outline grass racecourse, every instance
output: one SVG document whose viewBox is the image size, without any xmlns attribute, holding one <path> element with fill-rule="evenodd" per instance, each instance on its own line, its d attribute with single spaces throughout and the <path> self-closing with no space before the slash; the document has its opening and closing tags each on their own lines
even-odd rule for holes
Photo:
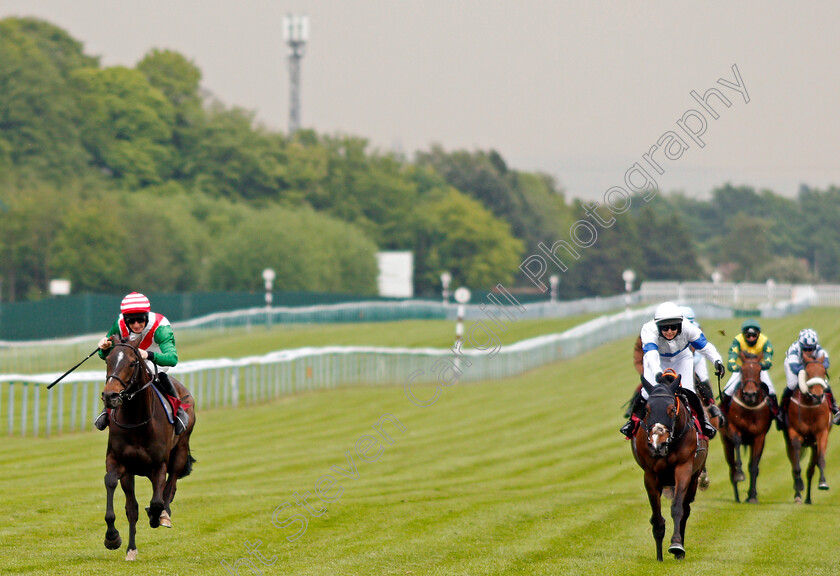
<svg viewBox="0 0 840 576">
<path fill-rule="evenodd" d="M 758 505 L 735 504 L 718 439 L 710 447 L 711 488 L 698 494 L 686 531 L 686 560 L 657 563 L 641 473 L 617 428 L 623 423 L 622 408 L 635 383 L 631 337 L 514 379 L 448 386 L 434 405 L 422 409 L 407 401 L 400 382 L 384 387 L 355 387 L 287 397 L 267 404 L 201 412 L 191 445 L 197 461 L 192 475 L 180 482 L 173 508 L 173 529 L 150 529 L 147 522 L 138 523 L 138 561 L 124 562 L 127 528 L 121 490 L 116 490 L 117 525 L 125 541 L 120 551 L 105 550 L 104 433 L 90 432 L 43 438 L 4 437 L 0 450 L 0 574 L 53 575 L 231 574 L 238 558 L 252 559 L 256 572 L 240 561 L 237 574 L 294 575 L 632 575 L 840 575 L 840 441 L 835 430 L 829 443 L 827 478 L 833 490 L 813 493 L 814 505 L 794 505 L 790 470 L 781 433 L 772 429 L 762 462 Z M 801 326 L 815 326 L 823 344 L 840 363 L 840 311 L 824 309 L 761 324 L 777 348 L 772 376 L 779 392 L 783 388 L 782 358 Z M 405 344 L 413 338 L 405 323 L 358 326 L 356 344 Z M 724 354 L 741 320 L 703 322 L 707 335 Z M 325 504 L 314 495 L 317 481 L 330 474 L 338 483 L 320 491 L 332 502 Z M 283 523 L 295 513 L 307 517 L 307 529 L 292 543 L 286 539 L 300 530 L 301 522 Z M 149 483 L 140 477 L 137 490 L 141 508 L 150 498 Z M 296 493 L 306 498 L 311 512 L 294 504 Z M 373 428 L 379 422 L 393 444 Z M 379 441 L 365 450 L 366 434 Z M 381 341 L 359 336 L 367 330 Z M 383 415 L 396 417 L 404 431 Z M 255 340 L 245 350 L 263 346 Z"/>
</svg>

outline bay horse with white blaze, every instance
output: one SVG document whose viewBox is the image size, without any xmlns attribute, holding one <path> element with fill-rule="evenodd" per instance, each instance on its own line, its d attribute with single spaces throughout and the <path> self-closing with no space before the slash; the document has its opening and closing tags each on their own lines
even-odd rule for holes
<svg viewBox="0 0 840 576">
<path fill-rule="evenodd" d="M 799 385 L 788 403 L 786 415 L 787 426 L 784 433 L 788 456 L 791 463 L 794 482 L 795 502 L 802 503 L 801 491 L 804 487 L 801 475 L 801 466 L 802 448 L 811 447 L 811 455 L 807 471 L 807 490 L 805 504 L 811 504 L 811 484 L 815 469 L 818 465 L 820 474 L 818 486 L 820 490 L 829 490 L 824 472 L 828 438 L 832 423 L 829 403 L 825 395 L 827 384 L 827 374 L 822 358 L 818 358 L 808 351 L 803 351 L 802 358 L 804 366 L 799 375 Z"/>
<path fill-rule="evenodd" d="M 686 524 L 690 513 L 690 505 L 696 496 L 699 476 L 705 464 L 709 440 L 697 435 L 694 424 L 694 419 L 686 402 L 679 396 L 680 378 L 671 371 L 671 375 L 665 376 L 661 384 L 653 386 L 644 380 L 643 386 L 648 395 L 645 416 L 637 430 L 631 443 L 633 454 L 638 464 L 644 470 L 644 482 L 652 512 L 651 523 L 656 544 L 657 561 L 663 561 L 662 547 L 666 526 L 661 511 L 661 497 L 664 486 L 674 486 L 671 512 L 674 528 L 669 550 L 678 560 L 685 557 L 684 541 Z"/>
<path fill-rule="evenodd" d="M 111 550 L 120 548 L 122 540 L 115 526 L 114 493 L 119 481 L 126 498 L 125 510 L 129 525 L 129 538 L 126 560 L 135 560 L 137 553 L 135 538 L 139 509 L 134 490 L 135 475 L 149 477 L 153 490 L 150 506 L 146 509 L 152 529 L 160 526 L 171 527 L 170 505 L 175 495 L 177 479 L 189 475 L 194 461 L 190 453 L 189 439 L 196 422 L 192 399 L 188 390 L 173 378 L 172 383 L 184 404 L 190 422 L 182 434 L 176 435 L 164 409 L 153 388 L 154 375 L 136 347 L 115 335 L 111 338 L 112 348 L 106 359 L 107 374 L 102 397 L 105 407 L 110 410 L 105 482 L 107 495 L 105 547 Z"/>
<path fill-rule="evenodd" d="M 738 482 L 745 479 L 741 467 L 741 447 L 748 447 L 750 452 L 749 470 L 750 482 L 747 503 L 758 503 L 756 484 L 759 473 L 759 464 L 765 445 L 766 436 L 770 428 L 772 420 L 772 412 L 767 400 L 767 391 L 760 379 L 762 354 L 756 355 L 741 351 L 741 381 L 728 406 L 726 416 L 727 425 L 722 429 L 721 439 L 733 489 L 736 502 L 740 502 Z"/>
</svg>

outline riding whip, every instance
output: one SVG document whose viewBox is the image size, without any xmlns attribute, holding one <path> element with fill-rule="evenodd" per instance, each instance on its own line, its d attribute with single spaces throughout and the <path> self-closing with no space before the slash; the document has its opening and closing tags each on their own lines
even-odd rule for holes
<svg viewBox="0 0 840 576">
<path fill-rule="evenodd" d="M 83 363 L 92 356 L 99 351 L 99 347 L 97 347 L 87 356 L 81 361 L 63 374 L 53 382 L 47 386 L 47 390 L 51 388 L 65 377 L 70 373 L 76 369 Z"/>
</svg>

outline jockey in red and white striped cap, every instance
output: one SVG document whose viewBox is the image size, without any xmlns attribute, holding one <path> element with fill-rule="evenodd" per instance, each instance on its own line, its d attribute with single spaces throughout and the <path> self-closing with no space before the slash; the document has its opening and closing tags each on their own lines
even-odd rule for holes
<svg viewBox="0 0 840 576">
<path fill-rule="evenodd" d="M 153 373 L 157 374 L 156 384 L 162 392 L 177 398 L 178 394 L 166 373 L 169 368 L 177 364 L 178 358 L 173 331 L 169 322 L 163 315 L 152 312 L 149 300 L 144 294 L 133 292 L 124 297 L 120 306 L 121 313 L 106 336 L 99 341 L 99 355 L 104 360 L 110 351 L 112 345 L 111 336 L 116 335 L 137 347 L 142 358 L 148 362 Z M 189 420 L 183 408 L 179 407 L 175 420 L 175 430 L 177 435 L 184 431 Z M 108 424 L 108 412 L 104 410 L 93 423 L 102 431 Z"/>
</svg>

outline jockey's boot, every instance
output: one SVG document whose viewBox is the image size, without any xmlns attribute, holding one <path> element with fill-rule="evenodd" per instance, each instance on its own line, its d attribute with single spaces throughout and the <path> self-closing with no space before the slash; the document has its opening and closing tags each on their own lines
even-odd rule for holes
<svg viewBox="0 0 840 576">
<path fill-rule="evenodd" d="M 696 380 L 696 387 L 699 395 L 704 404 L 707 408 L 710 416 L 718 418 L 720 427 L 726 426 L 726 418 L 720 408 L 715 404 L 714 395 L 708 380 Z"/>
<path fill-rule="evenodd" d="M 627 409 L 624 414 L 624 418 L 629 418 L 633 412 L 633 408 L 636 404 L 637 398 L 642 395 L 639 387 L 634 393 L 627 405 Z"/>
<path fill-rule="evenodd" d="M 711 403 L 706 406 L 711 417 L 719 419 L 719 425 L 722 429 L 726 424 L 726 417 L 718 406 L 713 403 Z"/>
<path fill-rule="evenodd" d="M 833 415 L 832 422 L 836 425 L 840 425 L 840 409 L 837 405 L 832 392 L 830 386 L 827 386 L 825 393 L 829 401 L 831 410 Z"/>
<path fill-rule="evenodd" d="M 717 434 L 717 429 L 710 423 L 704 410 L 699 396 L 691 390 L 684 388 L 682 392 L 696 414 L 701 425 L 703 433 L 711 440 Z"/>
<path fill-rule="evenodd" d="M 720 407 L 724 413 L 728 413 L 729 407 L 732 400 L 732 396 L 727 395 L 724 391 L 720 398 Z"/>
<path fill-rule="evenodd" d="M 695 388 L 698 394 L 705 405 L 709 405 L 714 404 L 714 395 L 708 380 L 700 380 L 695 377 Z"/>
<path fill-rule="evenodd" d="M 631 408 L 631 414 L 626 424 L 621 427 L 620 431 L 627 439 L 631 439 L 636 431 L 638 424 L 644 417 L 644 411 L 647 401 L 640 393 L 634 397 L 634 402 Z"/>
<path fill-rule="evenodd" d="M 787 409 L 791 398 L 793 394 L 793 390 L 786 387 L 783 394 L 779 410 L 779 417 L 776 422 L 777 422 L 777 429 L 781 431 L 786 427 L 786 423 Z"/>
<path fill-rule="evenodd" d="M 102 431 L 108 427 L 109 422 L 109 418 L 107 410 L 103 410 L 96 418 L 93 423 L 98 430 Z"/>
<path fill-rule="evenodd" d="M 766 398 L 767 403 L 771 411 L 772 416 L 776 422 L 777 429 L 781 431 L 784 427 L 784 418 L 779 408 L 776 395 L 774 394 L 768 394 Z"/>
<path fill-rule="evenodd" d="M 177 398 L 177 393 L 171 381 L 165 372 L 158 372 L 158 379 L 159 387 L 162 391 L 170 396 Z M 174 425 L 176 435 L 179 435 L 184 432 L 188 423 L 188 416 L 184 410 L 183 407 L 179 406 L 175 419 Z"/>
</svg>

